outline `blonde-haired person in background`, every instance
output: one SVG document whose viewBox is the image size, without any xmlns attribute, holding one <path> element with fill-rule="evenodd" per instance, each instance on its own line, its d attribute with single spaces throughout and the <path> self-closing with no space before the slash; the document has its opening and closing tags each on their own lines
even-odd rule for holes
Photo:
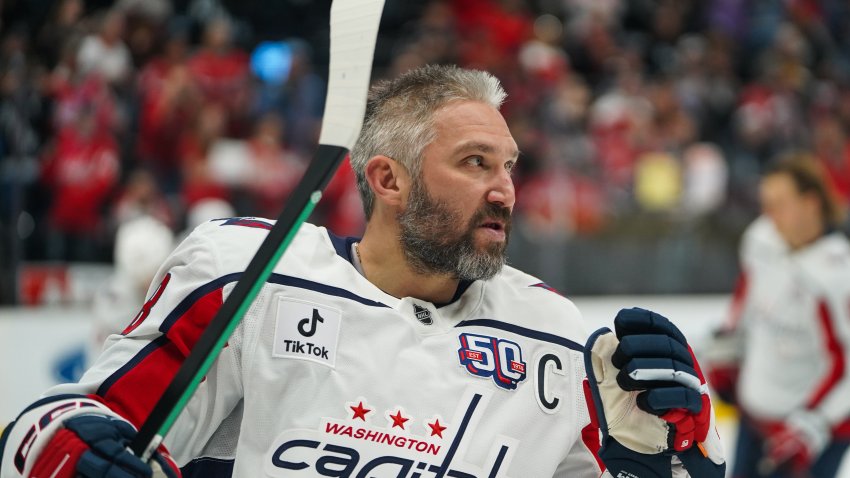
<svg viewBox="0 0 850 478">
<path fill-rule="evenodd" d="M 741 416 L 733 476 L 737 478 L 810 476 L 820 478 L 834 477 L 850 442 L 850 241 L 839 229 L 842 213 L 818 164 L 807 155 L 795 153 L 782 157 L 765 172 L 760 183 L 761 215 L 744 233 L 740 248 L 741 274 L 734 298 L 729 321 L 717 334 L 706 355 L 710 382 L 720 395 L 737 406 Z"/>
</svg>

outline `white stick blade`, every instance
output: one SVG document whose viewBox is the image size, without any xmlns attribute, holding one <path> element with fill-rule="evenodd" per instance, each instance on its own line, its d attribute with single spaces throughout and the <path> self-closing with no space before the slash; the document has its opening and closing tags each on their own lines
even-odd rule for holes
<svg viewBox="0 0 850 478">
<path fill-rule="evenodd" d="M 349 150 L 353 147 L 362 127 L 376 41 L 384 0 L 334 0 L 331 9 L 330 20 L 331 28 L 328 92 L 319 144 L 339 146 Z"/>
</svg>

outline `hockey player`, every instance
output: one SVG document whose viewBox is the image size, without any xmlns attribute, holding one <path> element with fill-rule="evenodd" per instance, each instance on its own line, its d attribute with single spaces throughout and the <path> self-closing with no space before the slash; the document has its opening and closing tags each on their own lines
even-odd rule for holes
<svg viewBox="0 0 850 478">
<path fill-rule="evenodd" d="M 835 476 L 850 441 L 850 354 L 850 245 L 846 236 L 836 229 L 841 219 L 821 172 L 810 158 L 795 154 L 775 164 L 763 177 L 760 187 L 763 214 L 745 231 L 740 248 L 742 276 L 736 292 L 730 324 L 718 333 L 707 354 L 712 385 L 726 400 L 736 403 L 741 415 L 734 470 L 734 477 L 778 477 L 807 476 L 826 478 Z"/>
<path fill-rule="evenodd" d="M 0 477 L 148 476 L 153 472 L 182 476 L 418 478 L 455 477 L 599 477 L 606 466 L 614 477 L 721 477 L 725 468 L 705 383 L 683 336 L 668 320 L 646 310 L 622 310 L 615 322 L 616 334 L 605 328 L 588 337 L 574 305 L 538 280 L 504 264 L 515 196 L 510 173 L 520 153 L 498 109 L 505 95 L 497 80 L 484 72 L 433 66 L 415 70 L 372 88 L 363 130 L 351 158 L 369 223 L 362 239 L 337 237 L 322 227 L 304 225 L 151 462 L 142 463 L 124 448 L 240 275 L 272 224 L 256 217 L 213 220 L 197 228 L 161 266 L 144 307 L 120 335 L 112 336 L 104 353 L 78 384 L 56 386 L 18 418 L 5 437 Z"/>
</svg>

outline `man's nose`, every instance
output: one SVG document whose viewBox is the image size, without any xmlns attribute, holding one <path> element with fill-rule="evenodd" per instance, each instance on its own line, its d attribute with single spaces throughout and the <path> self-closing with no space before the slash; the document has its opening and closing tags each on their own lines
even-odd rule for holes
<svg viewBox="0 0 850 478">
<path fill-rule="evenodd" d="M 496 177 L 492 186 L 487 193 L 487 202 L 512 209 L 515 203 L 516 198 L 513 180 L 510 174 L 507 170 L 502 170 Z"/>
</svg>

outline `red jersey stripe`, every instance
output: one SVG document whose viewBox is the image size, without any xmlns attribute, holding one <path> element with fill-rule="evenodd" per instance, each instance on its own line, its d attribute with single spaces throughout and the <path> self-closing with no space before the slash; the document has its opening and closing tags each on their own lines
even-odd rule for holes
<svg viewBox="0 0 850 478">
<path fill-rule="evenodd" d="M 209 322 L 223 303 L 223 289 L 218 288 L 202 296 L 184 311 L 163 336 L 153 342 L 135 357 L 130 367 L 124 367 L 111 377 L 98 392 L 105 404 L 137 426 L 142 424 L 170 382 Z"/>
<path fill-rule="evenodd" d="M 818 315 L 819 323 L 823 331 L 825 342 L 825 346 L 830 358 L 830 364 L 828 372 L 808 402 L 808 408 L 815 408 L 829 393 L 842 378 L 845 372 L 845 352 L 838 338 L 833 326 L 833 319 L 828 306 L 825 301 L 821 300 L 818 305 Z"/>
</svg>

